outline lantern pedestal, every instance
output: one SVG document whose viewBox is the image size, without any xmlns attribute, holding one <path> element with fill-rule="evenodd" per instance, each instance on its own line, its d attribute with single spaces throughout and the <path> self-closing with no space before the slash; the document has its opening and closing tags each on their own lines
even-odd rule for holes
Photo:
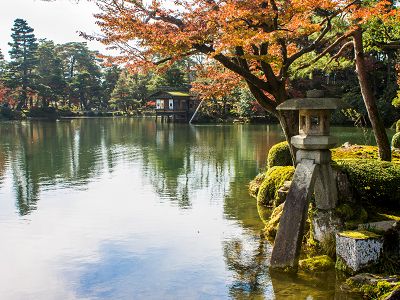
<svg viewBox="0 0 400 300">
<path fill-rule="evenodd" d="M 314 192 L 316 207 L 320 210 L 331 210 L 337 205 L 337 190 L 331 166 L 331 154 L 330 150 L 336 143 L 336 139 L 329 134 L 330 128 L 329 119 L 331 112 L 339 106 L 339 99 L 319 98 L 304 98 L 302 99 L 291 99 L 278 106 L 277 110 L 299 110 L 299 135 L 291 137 L 291 143 L 295 148 L 299 149 L 296 154 L 296 168 L 292 182 L 285 201 L 284 208 L 280 221 L 271 258 L 270 267 L 293 271 L 297 271 L 298 262 L 302 243 L 310 198 Z"/>
</svg>

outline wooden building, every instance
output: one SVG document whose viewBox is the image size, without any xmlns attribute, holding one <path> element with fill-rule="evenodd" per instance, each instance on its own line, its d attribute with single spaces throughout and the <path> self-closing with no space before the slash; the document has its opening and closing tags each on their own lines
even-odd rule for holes
<svg viewBox="0 0 400 300">
<path fill-rule="evenodd" d="M 149 96 L 149 100 L 155 101 L 156 105 L 155 111 L 156 113 L 156 121 L 160 116 L 162 121 L 179 121 L 188 122 L 192 116 L 195 112 L 200 102 L 200 101 L 192 96 L 186 91 L 169 90 L 161 90 Z"/>
</svg>

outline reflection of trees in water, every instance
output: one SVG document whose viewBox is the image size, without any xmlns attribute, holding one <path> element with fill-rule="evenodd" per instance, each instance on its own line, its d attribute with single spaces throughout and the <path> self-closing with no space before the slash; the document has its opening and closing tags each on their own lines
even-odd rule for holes
<svg viewBox="0 0 400 300">
<path fill-rule="evenodd" d="M 234 138 L 231 131 L 226 127 L 222 130 L 218 130 L 214 127 L 194 127 L 182 125 L 170 124 L 158 124 L 153 141 L 153 145 L 146 147 L 144 157 L 145 173 L 149 178 L 151 183 L 161 198 L 168 198 L 176 202 L 181 208 L 186 208 L 191 205 L 189 195 L 194 195 L 203 190 L 208 196 L 208 201 L 222 200 L 224 195 L 229 187 L 230 178 L 234 175 L 232 156 L 230 153 L 231 145 L 229 144 Z"/>
<path fill-rule="evenodd" d="M 0 143 L 0 175 L 6 172 L 7 165 L 11 170 L 20 213 L 25 215 L 38 199 L 41 189 L 50 189 L 55 186 L 83 188 L 91 181 L 105 172 L 113 172 L 116 166 L 122 164 L 132 164 L 133 160 L 140 162 L 143 167 L 143 172 L 161 198 L 167 198 L 183 208 L 191 207 L 191 198 L 199 192 L 209 195 L 207 201 L 225 201 L 225 212 L 230 217 L 238 219 L 252 215 L 244 212 L 247 205 L 242 199 L 246 193 L 245 183 L 254 176 L 257 170 L 256 159 L 265 153 L 265 140 L 255 144 L 254 140 L 260 139 L 259 127 L 249 127 L 245 130 L 240 126 L 189 126 L 181 124 L 155 124 L 154 120 L 120 119 L 65 120 L 58 122 L 17 122 L 5 123 L 0 129 L 2 139 Z"/>
<path fill-rule="evenodd" d="M 46 189 L 58 184 L 77 187 L 84 184 L 100 170 L 98 153 L 99 145 L 96 141 L 97 137 L 93 138 L 93 134 L 81 126 L 80 122 L 72 121 L 68 122 L 15 122 L 2 125 L 2 140 L 0 146 L 0 151 L 8 156 L 16 198 L 16 204 L 21 215 L 28 214 L 36 205 L 41 188 Z M 90 127 L 91 131 L 96 130 Z"/>
<path fill-rule="evenodd" d="M 262 238 L 255 238 L 252 240 L 234 239 L 223 243 L 224 256 L 226 264 L 229 270 L 233 271 L 234 282 L 229 287 L 229 293 L 232 298 L 237 299 L 264 299 L 265 290 L 268 285 L 268 269 L 266 255 L 266 245 Z"/>
</svg>

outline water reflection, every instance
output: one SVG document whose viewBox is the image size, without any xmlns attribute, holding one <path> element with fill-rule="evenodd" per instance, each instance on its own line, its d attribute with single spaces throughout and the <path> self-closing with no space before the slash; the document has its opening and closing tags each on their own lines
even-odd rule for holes
<svg viewBox="0 0 400 300">
<path fill-rule="evenodd" d="M 304 289 L 304 296 L 316 289 L 324 295 L 334 294 L 334 284 L 323 290 L 315 287 L 310 288 L 292 279 L 285 278 L 271 279 L 267 268 L 270 248 L 259 236 L 262 226 L 254 200 L 248 196 L 246 185 L 265 164 L 265 154 L 270 147 L 283 138 L 277 126 L 236 125 L 232 126 L 189 126 L 181 124 L 156 124 L 154 120 L 120 119 L 69 120 L 57 122 L 0 122 L 0 228 L 0 264 L 7 273 L 0 271 L 0 294 L 7 299 L 35 298 L 40 299 L 120 298 L 125 299 L 139 298 L 176 299 L 271 298 L 274 293 L 278 296 L 282 294 L 282 284 Z"/>
</svg>

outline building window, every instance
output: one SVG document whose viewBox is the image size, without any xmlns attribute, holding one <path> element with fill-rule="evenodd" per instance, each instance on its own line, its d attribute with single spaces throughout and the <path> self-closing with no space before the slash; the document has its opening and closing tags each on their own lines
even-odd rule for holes
<svg viewBox="0 0 400 300">
<path fill-rule="evenodd" d="M 172 110 L 173 110 L 174 106 L 173 100 L 169 100 L 169 109 Z"/>
</svg>

